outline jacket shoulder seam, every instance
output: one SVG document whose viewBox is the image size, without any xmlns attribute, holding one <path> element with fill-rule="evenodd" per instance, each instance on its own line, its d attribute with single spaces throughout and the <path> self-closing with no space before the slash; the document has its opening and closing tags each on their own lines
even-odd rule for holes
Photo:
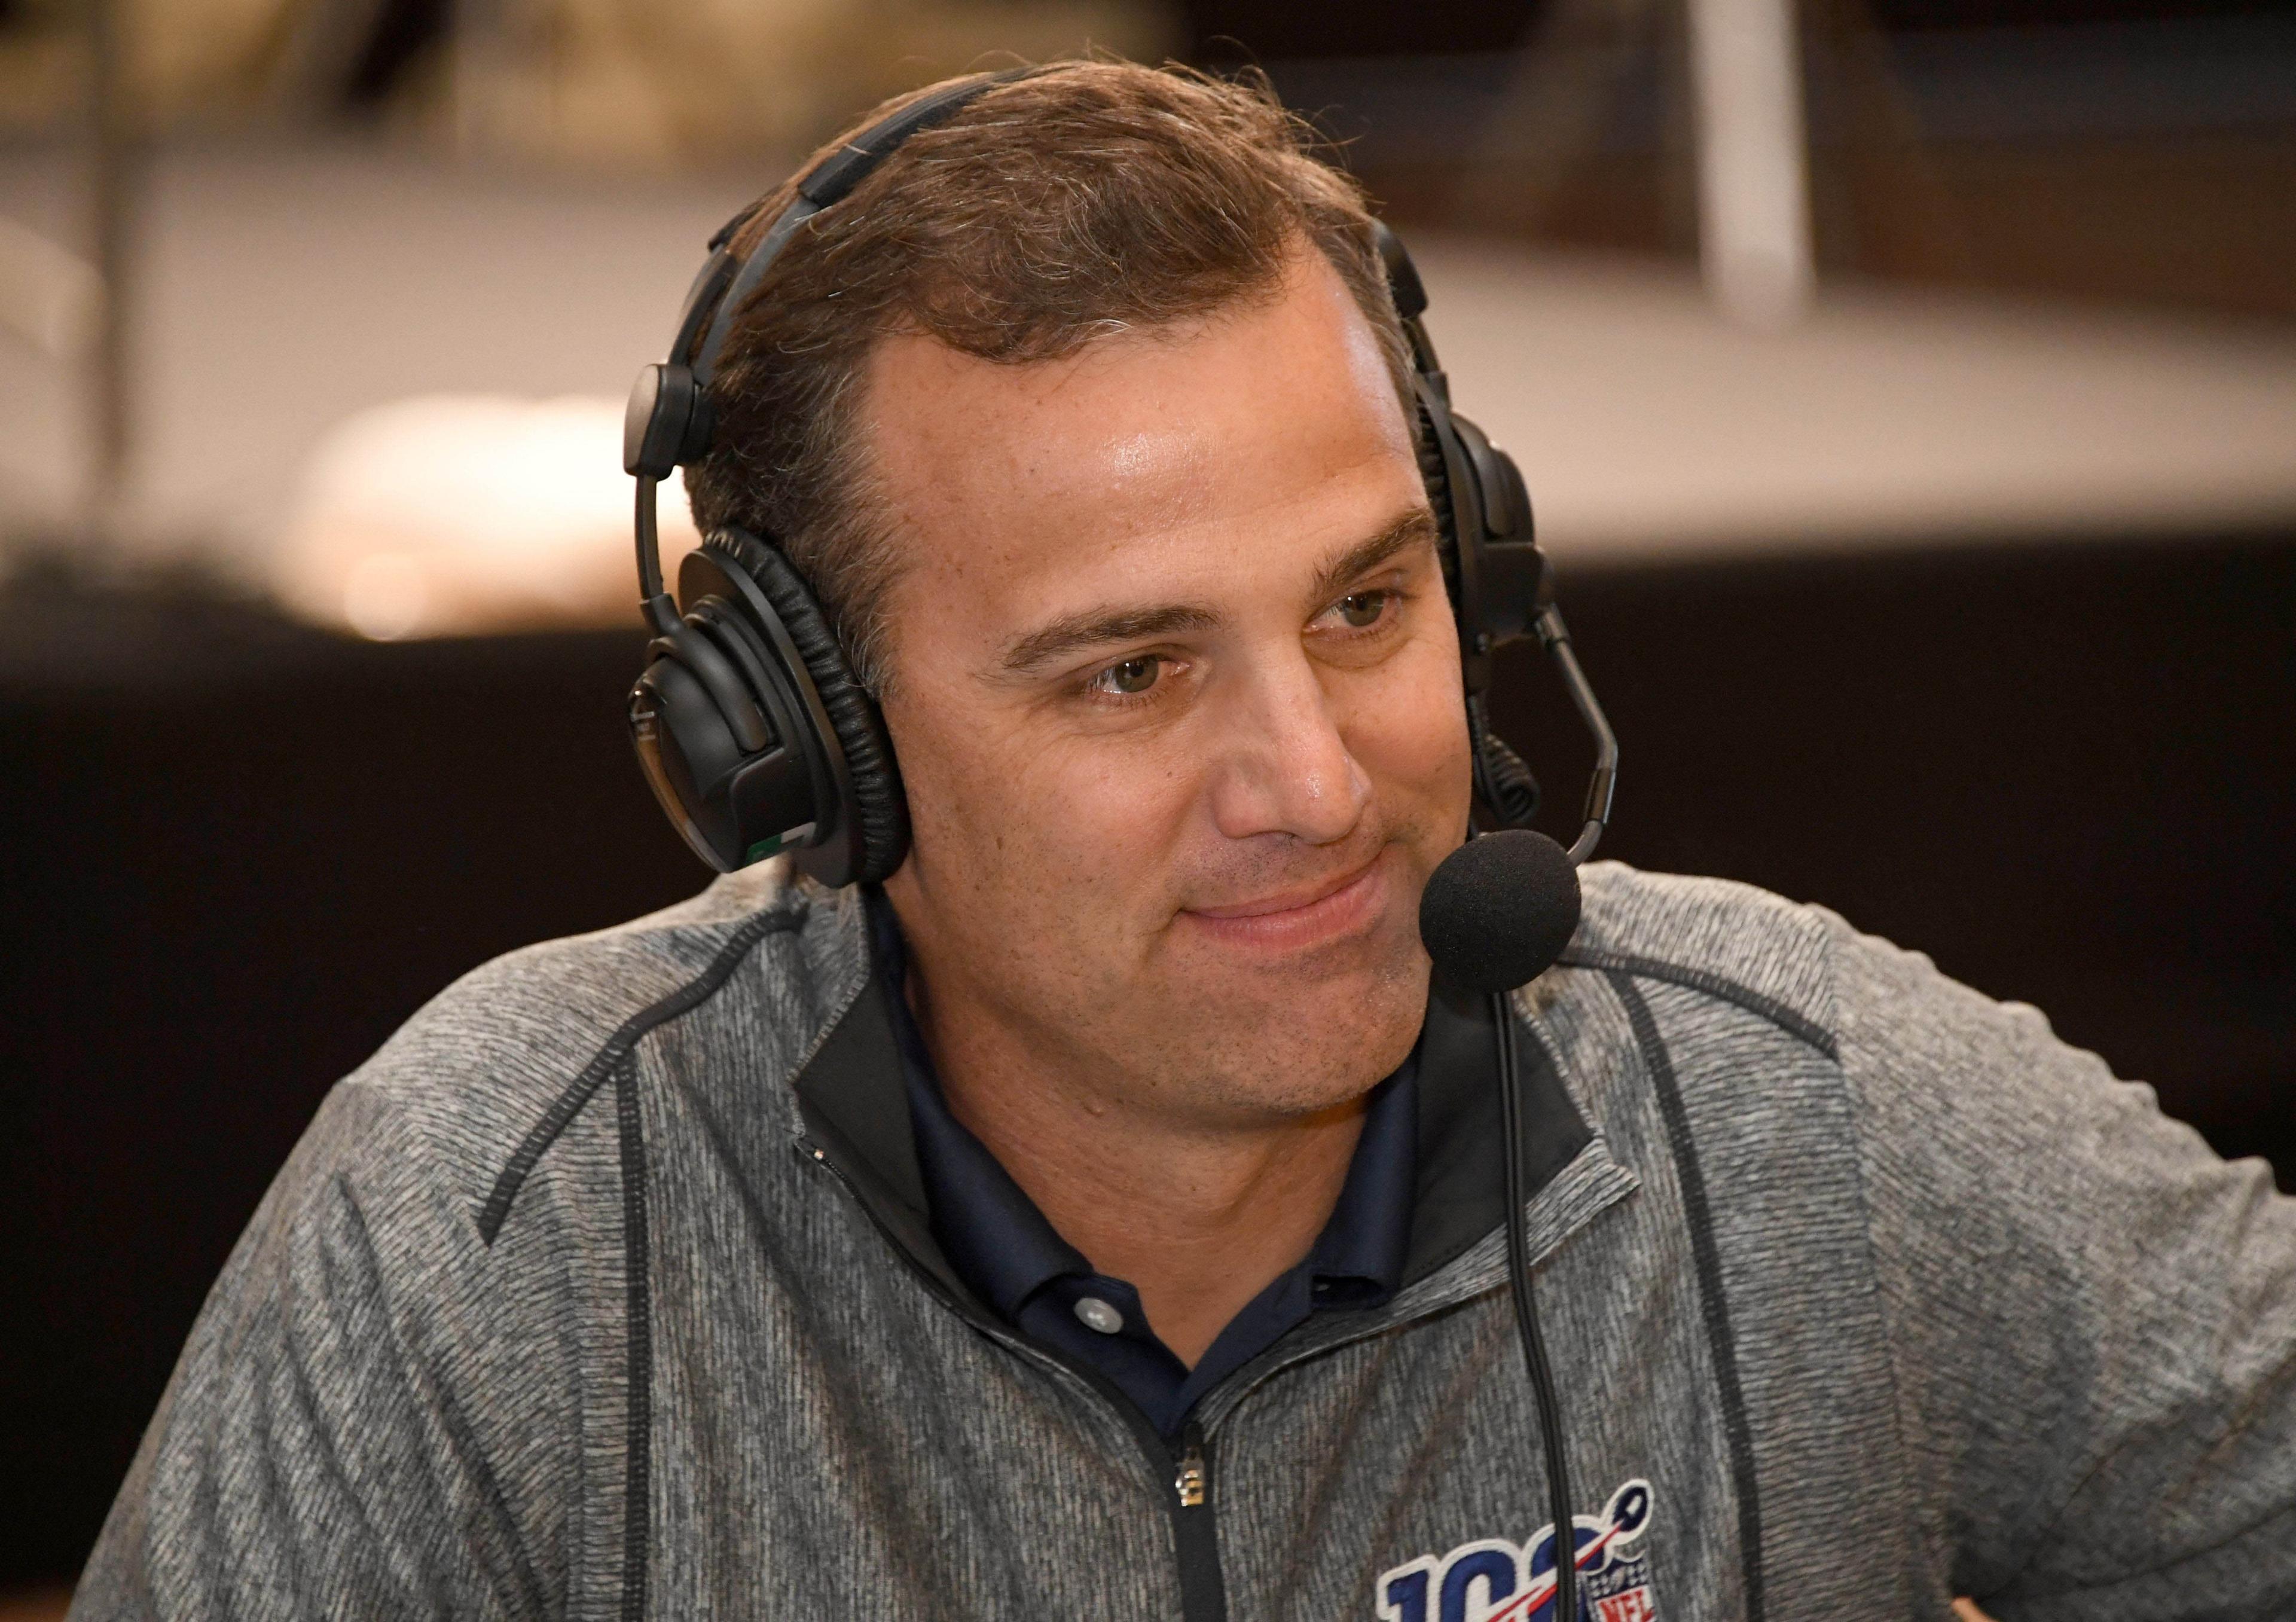
<svg viewBox="0 0 2296 1622">
<path fill-rule="evenodd" d="M 776 910 L 759 913 L 739 925 L 706 967 L 693 978 L 623 1021 L 527 1132 L 495 1180 L 476 1219 L 482 1241 L 491 1248 L 506 1220 L 511 1208 L 538 1161 L 646 1034 L 698 1007 L 722 988 L 743 959 L 767 935 L 794 930 L 801 921 L 788 912 Z"/>
<path fill-rule="evenodd" d="M 1839 1062 L 1841 1046 L 1834 1033 L 1782 1002 L 1712 971 L 1636 954 L 1618 953 L 1594 947 L 1571 946 L 1556 960 L 1560 964 L 1657 980 L 1696 990 L 1755 1014 L 1817 1050 L 1828 1059 Z"/>
</svg>

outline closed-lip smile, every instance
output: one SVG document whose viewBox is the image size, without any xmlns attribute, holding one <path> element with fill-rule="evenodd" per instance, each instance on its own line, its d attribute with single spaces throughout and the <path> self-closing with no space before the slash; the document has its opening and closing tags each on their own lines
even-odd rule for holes
<svg viewBox="0 0 2296 1622">
<path fill-rule="evenodd" d="M 1191 908 L 1183 913 L 1218 938 L 1239 946 L 1286 949 L 1317 944 L 1360 928 L 1382 912 L 1387 889 L 1384 848 L 1360 867 L 1245 901 L 1214 907 Z"/>
</svg>

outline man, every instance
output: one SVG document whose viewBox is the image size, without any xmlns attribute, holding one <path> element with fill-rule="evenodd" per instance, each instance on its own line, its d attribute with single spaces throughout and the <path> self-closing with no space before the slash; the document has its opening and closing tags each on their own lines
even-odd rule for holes
<svg viewBox="0 0 2296 1622">
<path fill-rule="evenodd" d="M 1410 403 L 1407 350 L 1356 190 L 1308 157 L 1262 92 L 1115 64 L 1072 64 L 993 87 L 908 141 L 791 239 L 743 307 L 710 392 L 715 446 L 691 481 L 701 527 L 770 536 L 816 592 L 898 758 L 912 835 L 886 881 L 829 891 L 768 862 L 626 929 L 515 954 L 447 991 L 331 1096 L 219 1282 L 82 1583 L 82 1616 L 742 1616 L 1523 1618 L 1552 1610 L 1541 1431 L 1505 1301 L 1491 1015 L 1431 984 L 1414 923 L 1420 888 L 1469 828 L 1471 757 L 1458 647 Z M 1940 1616 L 1960 1593 L 2009 1618 L 2281 1617 L 2296 1609 L 2296 1213 L 2256 1164 L 2228 1167 L 2028 1011 L 1996 1006 L 1831 916 L 1737 886 L 1599 865 L 1570 950 L 1514 1000 L 1534 1174 L 1525 1224 L 1572 1468 L 1583 1614 L 1595 1618 Z M 750 217 L 745 252 L 792 193 Z"/>
</svg>

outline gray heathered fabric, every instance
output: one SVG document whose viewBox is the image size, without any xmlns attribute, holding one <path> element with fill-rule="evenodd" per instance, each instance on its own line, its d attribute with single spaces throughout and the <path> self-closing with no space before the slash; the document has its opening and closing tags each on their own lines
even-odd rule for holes
<svg viewBox="0 0 2296 1622">
<path fill-rule="evenodd" d="M 858 908 L 762 869 L 719 882 L 692 904 L 616 930 L 514 954 L 447 990 L 329 1098 L 218 1282 L 82 1581 L 75 1617 L 1163 1617 L 1179 1613 L 1167 1461 L 1152 1458 L 1103 1397 L 1028 1348 L 970 1326 L 898 1259 L 836 1177 L 799 1153 L 791 1080 L 867 979 Z M 2003 1619 L 2296 1616 L 2296 1212 L 2255 1161 L 2228 1166 L 2029 1011 L 1996 1005 L 1824 913 L 1722 882 L 1646 875 L 1592 866 L 1574 953 L 1521 1000 L 1596 1139 L 1531 1204 L 1539 1306 L 1563 1393 L 1580 1514 L 1635 1478 L 1652 1487 L 1642 1541 L 1655 1614 L 1670 1618 L 1934 1617 L 1971 1591 Z M 1546 1520 L 1537 1419 L 1512 1334 L 1496 1233 L 1374 1315 L 1320 1318 L 1232 1379 L 1205 1405 L 1228 1614 L 1242 1619 L 1374 1618 L 1380 1574 L 1483 1538 L 1528 1539 Z M 644 1151 L 649 1331 L 633 1346 L 623 1166 L 627 1110 Z M 616 1031 L 717 962 L 725 983 L 627 1050 Z M 520 1184 L 503 1176 L 552 1110 L 572 1110 Z M 627 1446 L 637 1350 L 648 1446 Z M 623 1514 L 639 1462 L 643 1527 Z"/>
</svg>

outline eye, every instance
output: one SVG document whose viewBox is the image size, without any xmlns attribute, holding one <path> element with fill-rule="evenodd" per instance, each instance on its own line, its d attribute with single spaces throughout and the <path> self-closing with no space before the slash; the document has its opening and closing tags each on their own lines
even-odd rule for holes
<svg viewBox="0 0 2296 1622">
<path fill-rule="evenodd" d="M 1341 599 L 1335 606 L 1342 620 L 1352 628 L 1366 628 L 1377 623 L 1391 603 L 1393 594 L 1384 591 L 1367 591 L 1352 594 Z"/>
<path fill-rule="evenodd" d="M 1143 655 L 1126 659 L 1106 668 L 1095 678 L 1093 684 L 1104 692 L 1126 695 L 1143 693 L 1153 687 L 1160 676 L 1164 660 L 1155 656 Z"/>
</svg>

